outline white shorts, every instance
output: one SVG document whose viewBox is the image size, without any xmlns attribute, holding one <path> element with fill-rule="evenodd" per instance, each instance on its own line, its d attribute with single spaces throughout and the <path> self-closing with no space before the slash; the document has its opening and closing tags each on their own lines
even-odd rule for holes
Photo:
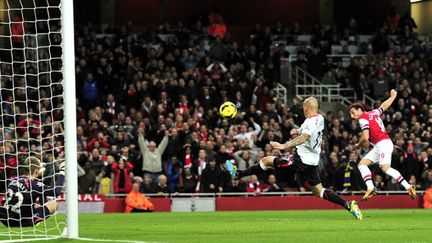
<svg viewBox="0 0 432 243">
<path fill-rule="evenodd" d="M 373 163 L 386 164 L 390 165 L 391 163 L 392 154 L 394 147 L 393 143 L 390 139 L 386 139 L 381 141 L 374 145 L 373 149 L 367 153 L 367 155 L 363 158 L 366 159 L 371 160 Z"/>
</svg>

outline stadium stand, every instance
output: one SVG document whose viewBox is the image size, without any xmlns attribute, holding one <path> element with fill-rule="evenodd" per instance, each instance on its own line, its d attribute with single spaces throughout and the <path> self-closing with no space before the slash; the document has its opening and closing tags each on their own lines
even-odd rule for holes
<svg viewBox="0 0 432 243">
<path fill-rule="evenodd" d="M 76 69 L 78 100 L 78 157 L 82 173 L 79 179 L 79 193 L 129 192 L 133 181 L 141 184 L 140 191 L 145 193 L 166 192 L 232 192 L 261 191 L 307 191 L 309 186 L 297 175 L 259 175 L 250 182 L 248 177 L 240 181 L 232 181 L 224 166 L 226 159 L 234 160 L 241 168 L 253 164 L 266 155 L 275 154 L 268 142 L 273 140 L 282 142 L 290 139 L 289 131 L 303 121 L 301 103 L 290 100 L 288 105 L 276 98 L 274 86 L 281 81 L 280 73 L 281 57 L 292 58 L 291 65 L 300 67 L 326 84 L 335 84 L 355 89 L 358 98 L 366 94 L 378 100 L 386 97 L 392 87 L 399 91 L 397 102 L 385 115 L 384 120 L 395 144 L 392 164 L 423 191 L 431 186 L 432 154 L 431 142 L 432 116 L 432 49 L 428 37 L 417 36 L 408 20 L 401 19 L 399 23 L 385 22 L 376 33 L 360 33 L 354 28 L 337 29 L 333 26 L 314 26 L 311 33 L 302 33 L 298 24 L 289 28 L 279 23 L 273 28 L 256 26 L 251 32 L 251 39 L 243 44 L 230 39 L 228 32 L 223 39 L 209 35 L 206 28 L 196 23 L 190 26 L 180 23 L 174 26 L 166 24 L 157 28 L 149 28 L 146 33 L 134 33 L 131 25 L 115 26 L 100 29 L 90 23 L 77 27 L 76 42 Z M 369 149 L 355 150 L 352 145 L 359 139 L 359 126 L 349 118 L 346 109 L 327 113 L 327 137 L 322 148 L 321 175 L 325 186 L 340 191 L 360 190 L 364 185 L 356 167 L 359 159 Z M 157 151 L 164 137 L 168 136 L 168 143 L 158 163 L 148 166 L 138 142 L 141 133 Z M 224 101 L 233 101 L 241 112 L 237 118 L 229 121 L 223 120 L 218 116 L 217 108 Z M 373 178 L 381 190 L 400 190 L 399 185 L 377 170 Z M 1 145 L 0 154 L 12 153 L 13 146 Z M 17 161 L 1 161 L 2 169 L 6 164 L 12 169 Z M 7 129 L 1 129 L 0 139 L 7 137 Z M 13 110 L 5 101 L 3 108 Z M 8 81 L 2 78 L 2 87 Z M 214 160 L 217 166 L 208 166 Z M 346 55 L 341 58 L 334 55 Z M 57 129 L 63 129 L 59 123 Z M 56 156 L 62 156 L 59 150 Z"/>
</svg>

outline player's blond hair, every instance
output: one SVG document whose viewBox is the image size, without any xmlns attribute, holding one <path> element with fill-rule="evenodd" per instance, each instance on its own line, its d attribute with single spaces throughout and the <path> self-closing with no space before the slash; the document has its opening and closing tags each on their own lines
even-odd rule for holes
<svg viewBox="0 0 432 243">
<path fill-rule="evenodd" d="M 31 156 L 25 159 L 23 163 L 24 172 L 30 174 L 28 175 L 33 175 L 33 174 L 36 170 L 41 168 L 41 162 L 37 157 Z"/>
<path fill-rule="evenodd" d="M 319 107 L 318 101 L 315 97 L 311 96 L 304 100 L 304 105 L 306 105 L 312 109 L 313 111 L 317 112 Z"/>
</svg>

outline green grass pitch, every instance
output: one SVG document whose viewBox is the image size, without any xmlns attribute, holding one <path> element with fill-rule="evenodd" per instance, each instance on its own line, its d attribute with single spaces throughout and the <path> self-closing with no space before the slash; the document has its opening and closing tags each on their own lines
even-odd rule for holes
<svg viewBox="0 0 432 243">
<path fill-rule="evenodd" d="M 336 210 L 280 211 L 228 212 L 200 213 L 162 213 L 140 214 L 99 214 L 95 215 L 87 214 L 80 215 L 80 237 L 113 240 L 124 240 L 150 242 L 198 242 L 203 243 L 218 242 L 294 242 L 298 243 L 317 242 L 431 242 L 432 236 L 432 211 L 417 209 L 407 209 L 405 210 L 363 210 L 364 217 L 362 221 L 357 221 L 347 212 L 343 210 Z M 55 240 L 59 242 L 74 242 L 70 240 Z M 3 227 L 0 232 L 4 233 L 7 228 Z M 51 218 L 47 224 L 53 224 Z"/>
</svg>

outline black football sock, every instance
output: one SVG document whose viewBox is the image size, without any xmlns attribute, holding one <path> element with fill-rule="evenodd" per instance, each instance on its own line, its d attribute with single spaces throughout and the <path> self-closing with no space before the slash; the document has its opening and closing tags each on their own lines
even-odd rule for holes
<svg viewBox="0 0 432 243">
<path fill-rule="evenodd" d="M 245 176 L 261 174 L 260 173 L 265 172 L 265 170 L 263 170 L 260 164 L 261 163 L 257 163 L 257 164 L 251 166 L 245 170 L 239 171 L 237 176 L 240 178 Z"/>
<path fill-rule="evenodd" d="M 327 189 L 324 189 L 323 196 L 322 198 L 329 201 L 340 205 L 345 208 L 345 209 L 350 210 L 350 207 L 349 202 L 348 202 L 343 199 L 338 195 L 331 190 Z"/>
</svg>

